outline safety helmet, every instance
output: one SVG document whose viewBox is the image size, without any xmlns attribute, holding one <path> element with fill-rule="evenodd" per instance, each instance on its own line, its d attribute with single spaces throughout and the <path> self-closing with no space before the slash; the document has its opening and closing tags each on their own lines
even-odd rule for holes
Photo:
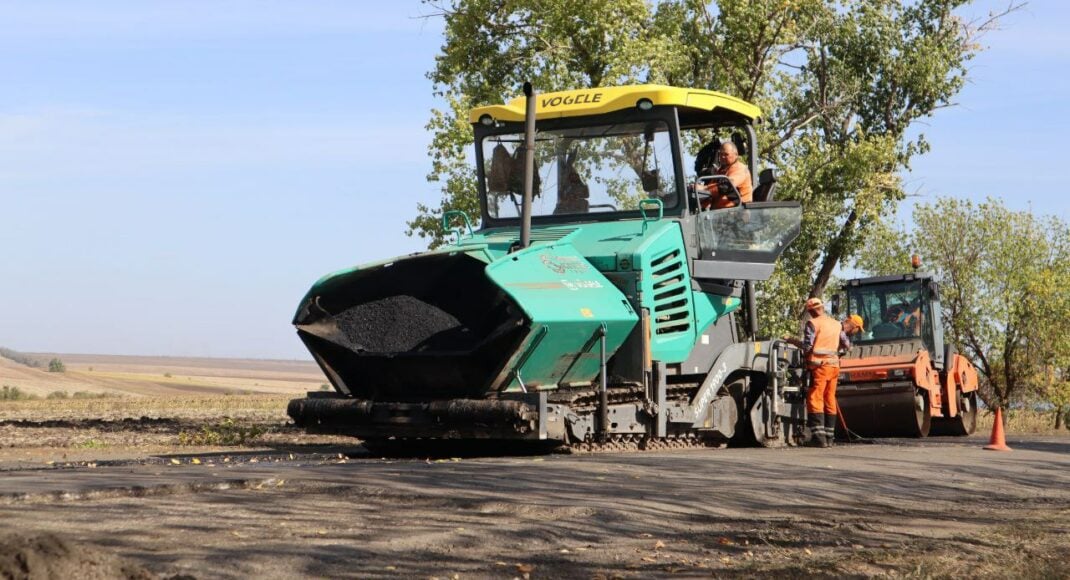
<svg viewBox="0 0 1070 580">
<path fill-rule="evenodd" d="M 859 331 L 864 330 L 864 325 L 862 317 L 856 314 L 852 314 L 847 317 L 851 321 L 856 325 Z"/>
<path fill-rule="evenodd" d="M 821 299 L 816 297 L 812 297 L 807 300 L 805 304 L 806 309 L 812 309 L 823 308 L 824 304 Z"/>
</svg>

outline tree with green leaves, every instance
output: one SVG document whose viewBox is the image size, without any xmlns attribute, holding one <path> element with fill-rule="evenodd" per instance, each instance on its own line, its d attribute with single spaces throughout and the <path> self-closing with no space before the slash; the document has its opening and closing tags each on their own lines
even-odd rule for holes
<svg viewBox="0 0 1070 580">
<path fill-rule="evenodd" d="M 907 132 L 916 122 L 949 105 L 966 80 L 968 63 L 981 49 L 978 38 L 997 24 L 1000 14 L 981 21 L 968 21 L 958 13 L 970 0 L 860 0 L 844 2 L 829 0 L 668 0 L 654 3 L 641 0 L 591 0 L 577 4 L 548 0 L 428 0 L 445 23 L 445 42 L 429 77 L 448 108 L 434 110 L 427 127 L 433 134 L 429 180 L 443 184 L 440 206 L 419 205 L 408 232 L 425 238 L 433 248 L 445 242 L 439 219 L 445 211 L 459 209 L 478 216 L 475 172 L 468 154 L 472 138 L 466 115 L 473 106 L 504 102 L 518 94 L 523 81 L 531 81 L 541 92 L 649 82 L 717 90 L 756 103 L 765 113 L 759 132 L 759 163 L 779 169 L 778 197 L 801 201 L 805 209 L 801 235 L 785 253 L 772 279 L 761 285 L 760 325 L 764 334 L 775 335 L 791 330 L 802 299 L 822 294 L 837 264 L 857 251 L 871 228 L 893 213 L 904 194 L 899 175 L 914 156 L 927 150 L 925 139 Z"/>
<path fill-rule="evenodd" d="M 66 371 L 66 368 L 63 362 L 58 358 L 52 358 L 48 364 L 48 372 L 55 372 L 62 373 Z"/>
<path fill-rule="evenodd" d="M 1062 427 L 1070 413 L 1070 235 L 1067 223 L 1052 219 L 1043 225 L 1052 234 L 1046 238 L 1047 247 L 1042 256 L 1046 264 L 1029 279 L 1024 309 L 1030 320 L 1026 333 L 1025 344 L 1026 354 L 1034 364 L 1032 379 L 1033 394 L 1038 400 L 1051 405 L 1053 410 L 1055 429 Z"/>
<path fill-rule="evenodd" d="M 1009 210 L 1001 201 L 992 199 L 979 204 L 953 198 L 945 198 L 915 207 L 912 230 L 879 229 L 860 254 L 855 265 L 874 275 L 902 273 L 910 252 L 919 253 L 941 287 L 944 326 L 949 340 L 977 366 L 982 380 L 982 397 L 990 407 L 1038 399 L 1055 406 L 1056 425 L 1070 403 L 1070 267 L 1070 224 L 1053 217 L 1038 217 L 1029 212 Z"/>
</svg>

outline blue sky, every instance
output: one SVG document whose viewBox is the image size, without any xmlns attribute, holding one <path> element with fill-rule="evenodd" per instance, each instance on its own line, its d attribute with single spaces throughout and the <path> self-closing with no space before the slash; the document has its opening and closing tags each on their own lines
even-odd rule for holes
<svg viewBox="0 0 1070 580">
<path fill-rule="evenodd" d="M 425 76 L 442 42 L 440 20 L 420 17 L 431 11 L 420 2 L 366 3 L 339 0 L 187 2 L 102 0 L 95 2 L 0 2 L 0 248 L 0 345 L 28 351 L 306 358 L 288 323 L 299 298 L 324 273 L 357 263 L 422 250 L 422 242 L 403 234 L 418 202 L 433 203 L 440 197 L 436 185 L 426 183 L 428 134 L 422 129 L 435 102 Z M 1032 2 L 984 40 L 990 49 L 972 62 L 972 82 L 958 97 L 959 106 L 941 111 L 922 128 L 934 150 L 915 162 L 907 183 L 920 201 L 937 195 L 1000 196 L 1011 206 L 1070 218 L 1060 167 L 1064 157 L 1070 48 L 1064 39 L 1070 8 L 1052 0 Z M 979 16 L 1006 3 L 981 1 L 967 12 Z"/>
</svg>

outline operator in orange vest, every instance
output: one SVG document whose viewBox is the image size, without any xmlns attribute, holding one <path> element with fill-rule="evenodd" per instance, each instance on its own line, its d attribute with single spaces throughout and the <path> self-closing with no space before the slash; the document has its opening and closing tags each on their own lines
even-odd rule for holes
<svg viewBox="0 0 1070 580">
<path fill-rule="evenodd" d="M 803 341 L 799 341 L 791 337 L 784 337 L 785 340 L 801 347 L 806 360 L 811 382 L 807 398 L 808 424 L 812 435 L 805 445 L 826 448 L 834 441 L 838 410 L 836 391 L 839 374 L 839 351 L 850 349 L 850 343 L 843 324 L 825 314 L 823 302 L 817 297 L 807 299 L 805 307 L 812 318 L 806 322 Z M 847 324 L 853 332 L 858 324 L 849 317 Z"/>
<path fill-rule="evenodd" d="M 726 142 L 721 144 L 718 156 L 719 164 L 715 174 L 726 176 L 737 189 L 742 203 L 752 203 L 753 196 L 751 175 L 746 165 L 739 158 L 738 150 L 735 144 L 731 142 Z M 736 204 L 726 196 L 719 195 L 715 184 L 708 187 L 702 184 L 695 184 L 695 191 L 702 193 L 708 193 L 713 196 L 702 201 L 702 209 L 721 209 L 735 206 Z"/>
<path fill-rule="evenodd" d="M 903 310 L 897 321 L 902 327 L 907 336 L 920 336 L 921 319 L 920 304 L 913 305 L 903 302 L 898 306 Z"/>
</svg>

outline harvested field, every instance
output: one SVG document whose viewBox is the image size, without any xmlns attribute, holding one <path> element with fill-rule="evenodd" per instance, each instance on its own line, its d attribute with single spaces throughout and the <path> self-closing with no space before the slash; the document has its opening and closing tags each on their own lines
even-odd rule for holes
<svg viewBox="0 0 1070 580">
<path fill-rule="evenodd" d="M 55 374 L 0 358 L 0 381 L 36 398 L 27 400 L 0 401 L 0 461 L 17 462 L 21 465 L 51 462 L 135 459 L 179 449 L 201 451 L 214 448 L 193 443 L 218 441 L 215 432 L 228 431 L 228 436 L 257 433 L 254 443 L 278 445 L 332 440 L 311 438 L 291 427 L 285 411 L 288 400 L 321 388 L 326 380 L 317 366 L 309 361 L 286 361 L 29 353 L 28 357 L 45 362 L 55 357 L 63 360 L 68 371 Z M 92 394 L 95 398 L 45 398 L 58 391 L 67 394 Z"/>
<path fill-rule="evenodd" d="M 316 364 L 310 361 L 289 361 L 164 357 L 151 357 L 42 353 L 23 353 L 28 357 L 40 363 L 41 367 L 31 367 L 0 357 L 0 384 L 15 387 L 32 396 L 43 397 L 58 391 L 72 395 L 79 392 L 134 397 L 189 396 L 255 394 L 299 395 L 307 391 L 316 390 L 327 381 Z M 47 372 L 48 360 L 59 358 L 66 368 L 66 372 Z"/>
</svg>

